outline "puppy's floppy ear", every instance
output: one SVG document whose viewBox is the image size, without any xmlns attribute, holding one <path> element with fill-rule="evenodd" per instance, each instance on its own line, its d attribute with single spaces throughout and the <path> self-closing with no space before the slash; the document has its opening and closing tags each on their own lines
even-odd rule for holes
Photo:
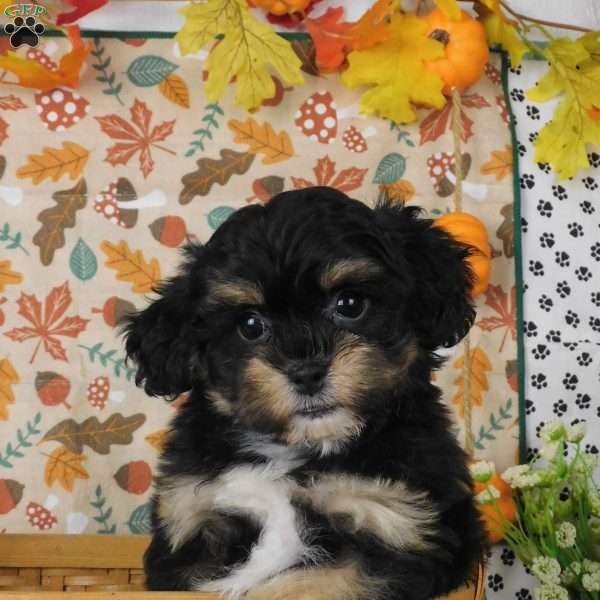
<svg viewBox="0 0 600 600">
<path fill-rule="evenodd" d="M 418 218 L 419 208 L 392 204 L 384 198 L 375 208 L 376 220 L 388 244 L 388 255 L 404 263 L 402 271 L 408 270 L 412 274 L 413 288 L 408 294 L 407 315 L 425 347 L 433 349 L 442 346 L 451 346 L 459 342 L 468 332 L 475 318 L 475 312 L 471 302 L 472 274 L 466 260 L 473 249 L 458 242 L 442 229 L 433 226 L 434 220 Z"/>
<path fill-rule="evenodd" d="M 137 385 L 143 385 L 147 394 L 154 396 L 167 396 L 174 397 L 191 388 L 191 367 L 192 359 L 199 354 L 201 343 L 200 336 L 195 325 L 204 292 L 204 280 L 201 263 L 202 246 L 192 244 L 185 249 L 187 260 L 178 275 L 162 284 L 156 291 L 160 297 L 143 310 L 126 318 L 123 328 L 127 357 L 135 362 L 138 367 L 135 380 Z"/>
</svg>

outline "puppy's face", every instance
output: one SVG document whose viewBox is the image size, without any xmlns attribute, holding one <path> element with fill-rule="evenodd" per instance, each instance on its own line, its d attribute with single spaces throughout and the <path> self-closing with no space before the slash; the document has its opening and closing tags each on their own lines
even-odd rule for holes
<svg viewBox="0 0 600 600">
<path fill-rule="evenodd" d="M 367 422 L 387 409 L 419 356 L 429 355 L 435 346 L 463 335 L 473 315 L 466 298 L 470 279 L 464 263 L 465 249 L 455 245 L 442 232 L 432 230 L 428 221 L 417 221 L 413 212 L 387 206 L 373 210 L 329 188 L 316 188 L 282 194 L 265 207 L 253 206 L 239 211 L 219 229 L 206 246 L 187 249 L 188 259 L 181 274 L 162 289 L 162 298 L 131 320 L 128 330 L 127 352 L 139 362 L 138 381 L 145 381 L 149 393 L 166 394 L 202 386 L 206 400 L 222 415 L 234 419 L 239 428 L 273 434 L 283 443 L 316 445 L 332 448 L 358 435 Z M 456 302 L 450 312 L 440 302 Z"/>
</svg>

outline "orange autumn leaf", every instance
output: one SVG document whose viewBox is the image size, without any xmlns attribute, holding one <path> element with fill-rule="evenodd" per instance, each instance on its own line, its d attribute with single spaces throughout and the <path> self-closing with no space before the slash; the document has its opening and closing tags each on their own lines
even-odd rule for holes
<svg viewBox="0 0 600 600">
<path fill-rule="evenodd" d="M 122 240 L 115 244 L 105 240 L 101 243 L 100 248 L 107 258 L 105 265 L 109 268 L 116 271 L 116 276 L 119 281 L 129 282 L 133 284 L 132 289 L 135 293 L 140 293 L 144 294 L 149 293 L 159 284 L 161 278 L 160 273 L 160 264 L 156 258 L 152 258 L 148 261 L 144 256 L 141 250 L 132 250 L 126 241 Z"/>
<path fill-rule="evenodd" d="M 493 368 L 485 352 L 481 348 L 477 347 L 470 354 L 471 363 L 470 376 L 470 392 L 473 406 L 481 406 L 483 402 L 483 393 L 489 391 L 489 384 L 487 374 Z M 464 365 L 464 357 L 462 356 L 452 364 L 455 368 L 460 370 L 460 374 L 456 378 L 453 383 L 458 386 L 457 391 L 452 399 L 453 404 L 457 404 L 461 417 L 464 413 L 464 386 L 465 382 L 463 373 Z"/>
<path fill-rule="evenodd" d="M 8 406 L 15 403 L 15 396 L 13 388 L 14 385 L 20 382 L 19 376 L 8 358 L 0 359 L 0 420 L 5 421 L 8 419 Z"/>
<path fill-rule="evenodd" d="M 163 428 L 145 436 L 144 440 L 151 446 L 158 451 L 162 451 L 163 448 L 168 436 L 171 432 L 171 429 L 167 428 Z"/>
<path fill-rule="evenodd" d="M 37 89 L 43 91 L 48 91 L 57 87 L 64 86 L 73 88 L 78 87 L 81 68 L 91 50 L 91 44 L 84 44 L 74 35 L 70 35 L 72 49 L 60 59 L 57 70 L 52 70 L 33 60 L 24 58 L 11 51 L 0 57 L 0 68 L 14 74 L 18 80 L 15 84 L 23 87 Z"/>
<path fill-rule="evenodd" d="M 244 122 L 232 118 L 228 123 L 229 128 L 235 133 L 234 142 L 249 145 L 248 151 L 254 154 L 259 153 L 263 155 L 262 164 L 274 164 L 291 158 L 294 154 L 294 149 L 290 138 L 288 134 L 284 129 L 277 134 L 269 122 L 266 122 L 261 125 L 251 117 Z"/>
<path fill-rule="evenodd" d="M 505 178 L 508 174 L 512 172 L 512 146 L 506 145 L 504 150 L 498 150 L 492 151 L 490 160 L 482 165 L 479 172 L 483 175 L 491 175 L 495 176 L 497 182 Z"/>
<path fill-rule="evenodd" d="M 48 461 L 45 468 L 45 483 L 49 488 L 57 481 L 65 490 L 71 492 L 76 479 L 89 479 L 89 474 L 84 467 L 82 463 L 88 459 L 82 454 L 74 454 L 62 445 L 52 452 L 48 457 Z"/>
<path fill-rule="evenodd" d="M 305 19 L 304 24 L 313 41 L 316 51 L 316 63 L 324 70 L 332 71 L 341 66 L 345 59 L 345 52 L 369 48 L 387 39 L 390 35 L 387 25 L 387 19 L 395 9 L 397 4 L 397 0 L 378 0 L 356 23 L 343 22 L 344 7 L 331 7 L 321 17 L 314 19 Z"/>
</svg>

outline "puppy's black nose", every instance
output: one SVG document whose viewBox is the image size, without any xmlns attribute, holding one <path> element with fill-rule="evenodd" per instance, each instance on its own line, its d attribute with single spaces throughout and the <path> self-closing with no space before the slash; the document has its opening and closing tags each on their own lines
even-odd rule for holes
<svg viewBox="0 0 600 600">
<path fill-rule="evenodd" d="M 288 376 L 290 380 L 294 385 L 298 393 L 306 395 L 312 395 L 317 393 L 323 388 L 324 382 L 327 372 L 327 366 L 323 364 L 314 362 L 305 362 L 291 368 L 288 372 Z"/>
</svg>

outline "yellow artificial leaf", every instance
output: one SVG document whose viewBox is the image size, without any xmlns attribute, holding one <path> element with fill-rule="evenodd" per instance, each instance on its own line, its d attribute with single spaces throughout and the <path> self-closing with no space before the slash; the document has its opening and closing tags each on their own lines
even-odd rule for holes
<svg viewBox="0 0 600 600">
<path fill-rule="evenodd" d="M 115 245 L 108 241 L 103 241 L 100 247 L 108 259 L 105 263 L 107 267 L 116 271 L 118 280 L 132 283 L 134 292 L 143 294 L 150 293 L 159 283 L 161 278 L 160 271 L 160 266 L 156 258 L 152 258 L 149 262 L 145 259 L 141 250 L 131 250 L 126 241 L 122 240 Z"/>
<path fill-rule="evenodd" d="M 483 164 L 480 168 L 480 173 L 483 175 L 491 175 L 495 176 L 497 182 L 505 178 L 508 174 L 512 172 L 512 150 L 511 146 L 507 145 L 504 150 L 496 150 L 491 152 L 491 157 L 489 161 Z"/>
<path fill-rule="evenodd" d="M 168 100 L 179 106 L 186 108 L 190 108 L 189 90 L 185 81 L 179 76 L 175 74 L 171 74 L 161 81 L 158 87 L 161 94 Z"/>
<path fill-rule="evenodd" d="M 172 430 L 168 428 L 164 428 L 156 431 L 152 433 L 145 436 L 144 440 L 151 446 L 155 449 L 159 451 L 163 449 L 165 443 L 168 436 Z"/>
<path fill-rule="evenodd" d="M 76 143 L 65 141 L 62 149 L 45 147 L 40 155 L 32 154 L 28 155 L 28 163 L 17 170 L 16 174 L 19 179 L 31 178 L 33 184 L 37 184 L 45 179 L 50 178 L 55 182 L 63 176 L 68 174 L 71 180 L 77 179 L 81 174 L 88 161 L 89 155 L 89 151 Z"/>
<path fill-rule="evenodd" d="M 291 158 L 294 154 L 294 150 L 289 136 L 285 130 L 276 134 L 270 123 L 266 122 L 261 125 L 251 117 L 244 122 L 233 119 L 229 121 L 228 126 L 235 133 L 234 142 L 249 145 L 248 151 L 254 154 L 261 153 L 264 157 L 261 163 L 266 164 L 274 164 Z"/>
<path fill-rule="evenodd" d="M 483 393 L 489 391 L 489 384 L 487 374 L 492 370 L 492 366 L 485 352 L 477 346 L 470 354 L 471 363 L 470 374 L 470 393 L 473 406 L 481 406 L 483 402 Z M 454 381 L 454 384 L 458 386 L 457 392 L 452 399 L 453 404 L 457 404 L 461 417 L 464 413 L 464 377 L 463 373 L 464 365 L 464 356 L 462 356 L 454 362 L 453 366 L 461 371 L 459 375 Z"/>
<path fill-rule="evenodd" d="M 0 261 L 0 293 L 4 290 L 7 285 L 15 285 L 22 282 L 23 278 L 22 274 L 11 270 L 11 261 Z"/>
<path fill-rule="evenodd" d="M 509 20 L 501 9 L 500 0 L 478 0 L 478 2 L 486 8 L 492 13 L 499 17 L 506 23 L 511 24 L 515 24 L 515 21 Z M 480 14 L 486 15 L 489 13 L 484 10 L 482 12 L 482 8 L 483 7 L 479 6 L 474 9 Z"/>
<path fill-rule="evenodd" d="M 392 18 L 390 24 L 391 37 L 377 46 L 362 50 L 355 50 L 348 55 L 348 69 L 341 75 L 342 82 L 350 88 L 362 86 L 375 86 L 361 96 L 360 110 L 367 114 L 377 114 L 398 123 L 408 123 L 416 120 L 416 114 L 411 102 L 440 109 L 445 105 L 446 99 L 441 92 L 443 83 L 440 77 L 425 67 L 425 62 L 444 57 L 444 48 L 442 44 L 426 36 L 427 26 L 420 18 L 410 15 L 395 14 Z"/>
<path fill-rule="evenodd" d="M 528 50 L 527 46 L 520 38 L 514 25 L 501 16 L 492 12 L 481 19 L 485 29 L 487 38 L 490 45 L 498 44 L 509 53 L 511 64 L 515 68 L 519 66 Z"/>
<path fill-rule="evenodd" d="M 433 0 L 439 9 L 443 12 L 445 16 L 453 20 L 459 20 L 461 15 L 461 10 L 458 4 L 457 0 Z"/>
<path fill-rule="evenodd" d="M 304 81 L 301 71 L 301 62 L 293 50 L 290 43 L 277 34 L 271 27 L 261 22 L 251 13 L 245 0 L 209 0 L 203 4 L 192 3 L 181 11 L 186 18 L 184 26 L 176 37 L 183 55 L 198 51 L 218 34 L 223 36 L 219 43 L 213 48 L 205 64 L 208 75 L 205 88 L 208 100 L 213 103 L 220 99 L 230 81 L 236 77 L 236 102 L 248 110 L 259 108 L 263 100 L 272 98 L 276 91 L 269 65 L 276 71 L 283 81 L 289 85 L 298 85 Z"/>
<path fill-rule="evenodd" d="M 0 360 L 0 421 L 6 421 L 8 418 L 8 406 L 15 403 L 15 398 L 12 386 L 20 382 L 19 376 L 8 358 L 4 359 Z"/>
<path fill-rule="evenodd" d="M 589 167 L 586 145 L 591 143 L 600 148 L 600 122 L 592 118 L 591 112 L 594 106 L 600 105 L 600 57 L 596 56 L 595 48 L 600 46 L 597 36 L 587 34 L 575 40 L 564 38 L 555 38 L 543 52 L 551 65 L 548 71 L 526 95 L 530 100 L 544 102 L 561 94 L 565 95 L 553 114 L 553 119 L 541 129 L 535 144 L 535 161 L 542 163 L 549 163 L 562 180 L 575 176 L 578 170 Z"/>
<path fill-rule="evenodd" d="M 48 461 L 45 468 L 45 483 L 49 488 L 57 481 L 65 490 L 71 492 L 74 486 L 75 480 L 79 479 L 84 480 L 89 479 L 89 474 L 82 463 L 88 459 L 82 454 L 74 454 L 62 445 L 52 452 L 48 457 Z"/>
</svg>

